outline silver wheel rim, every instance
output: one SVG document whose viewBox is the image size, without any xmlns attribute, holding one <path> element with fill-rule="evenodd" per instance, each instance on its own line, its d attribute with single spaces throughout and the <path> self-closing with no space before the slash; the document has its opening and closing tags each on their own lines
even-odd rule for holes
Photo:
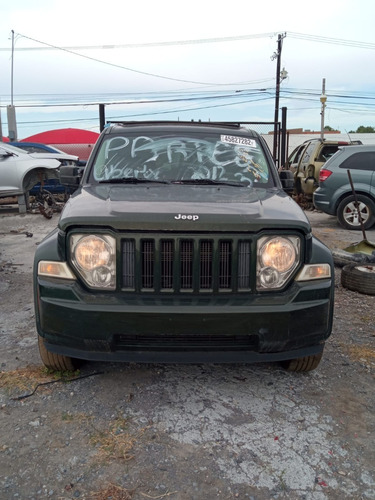
<svg viewBox="0 0 375 500">
<path fill-rule="evenodd" d="M 363 223 L 365 223 L 368 219 L 370 214 L 367 205 L 359 201 L 359 211 L 357 209 L 354 202 L 349 202 L 344 208 L 343 213 L 343 217 L 346 223 L 352 226 L 360 226 L 359 212 Z"/>
</svg>

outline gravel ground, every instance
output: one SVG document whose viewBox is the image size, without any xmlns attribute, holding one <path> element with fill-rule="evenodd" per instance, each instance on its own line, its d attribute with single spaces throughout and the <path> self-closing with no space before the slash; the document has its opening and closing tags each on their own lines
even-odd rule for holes
<svg viewBox="0 0 375 500">
<path fill-rule="evenodd" d="M 340 283 L 340 268 L 336 268 L 336 290 L 334 328 L 319 369 L 308 374 L 289 374 L 274 364 L 234 365 L 153 365 L 89 363 L 68 379 L 61 374 L 53 376 L 43 369 L 38 355 L 32 298 L 32 261 L 35 248 L 45 234 L 56 225 L 58 214 L 49 221 L 40 215 L 20 215 L 2 211 L 0 215 L 0 417 L 0 499 L 169 499 L 174 500 L 249 499 L 262 500 L 277 499 L 334 500 L 375 498 L 374 410 L 375 328 L 374 298 L 344 289 Z M 342 248 L 361 239 L 361 233 L 340 230 L 335 218 L 316 212 L 307 212 L 317 236 L 332 248 Z M 375 230 L 368 231 L 368 239 L 375 241 Z"/>
</svg>

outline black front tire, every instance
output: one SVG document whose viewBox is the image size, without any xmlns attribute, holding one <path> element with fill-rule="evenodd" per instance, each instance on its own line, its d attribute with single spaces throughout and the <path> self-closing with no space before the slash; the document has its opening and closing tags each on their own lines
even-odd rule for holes
<svg viewBox="0 0 375 500">
<path fill-rule="evenodd" d="M 44 365 L 49 369 L 55 371 L 59 371 L 63 372 L 68 371 L 75 371 L 79 365 L 79 361 L 73 358 L 66 356 L 50 352 L 46 348 L 44 339 L 38 334 L 38 344 L 40 356 Z"/>
<path fill-rule="evenodd" d="M 313 355 L 303 357 L 285 361 L 282 364 L 284 368 L 288 371 L 295 372 L 308 372 L 313 370 L 317 368 L 321 360 L 323 355 L 323 350 L 320 353 Z"/>
<path fill-rule="evenodd" d="M 337 217 L 340 224 L 343 228 L 353 230 L 361 230 L 361 225 L 359 221 L 358 211 L 355 205 L 355 199 L 354 194 L 343 199 L 340 203 L 337 210 Z M 357 195 L 357 199 L 359 204 L 359 210 L 363 223 L 364 229 L 368 229 L 375 223 L 375 204 L 370 198 L 364 195 Z"/>
</svg>

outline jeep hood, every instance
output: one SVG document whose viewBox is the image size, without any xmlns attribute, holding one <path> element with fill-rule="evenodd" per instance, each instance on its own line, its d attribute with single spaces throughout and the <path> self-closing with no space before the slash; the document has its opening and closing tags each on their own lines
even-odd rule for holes
<svg viewBox="0 0 375 500">
<path fill-rule="evenodd" d="M 296 203 L 280 189 L 257 189 L 245 187 L 215 186 L 161 185 L 108 185 L 80 187 L 68 201 L 60 217 L 59 228 L 65 231 L 72 227 L 105 227 L 120 231 L 134 230 L 143 231 L 161 231 L 194 232 L 198 231 L 213 232 L 256 232 L 265 228 L 281 229 L 285 228 L 302 230 L 305 234 L 310 233 L 310 225 L 304 213 Z"/>
</svg>

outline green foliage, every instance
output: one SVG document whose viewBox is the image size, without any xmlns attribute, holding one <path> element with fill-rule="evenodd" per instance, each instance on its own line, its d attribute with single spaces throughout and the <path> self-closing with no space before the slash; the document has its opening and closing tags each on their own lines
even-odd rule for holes
<svg viewBox="0 0 375 500">
<path fill-rule="evenodd" d="M 375 128 L 371 126 L 359 126 L 357 130 L 358 133 L 375 133 Z"/>
<path fill-rule="evenodd" d="M 353 130 L 349 131 L 349 135 L 351 133 L 375 133 L 375 128 L 371 126 L 359 126 L 356 131 Z"/>
<path fill-rule="evenodd" d="M 60 379 L 64 382 L 69 382 L 74 378 L 78 377 L 80 374 L 80 370 L 70 371 L 58 371 L 54 370 L 44 367 L 43 370 L 46 375 L 50 375 L 51 376 L 55 379 Z"/>
</svg>

